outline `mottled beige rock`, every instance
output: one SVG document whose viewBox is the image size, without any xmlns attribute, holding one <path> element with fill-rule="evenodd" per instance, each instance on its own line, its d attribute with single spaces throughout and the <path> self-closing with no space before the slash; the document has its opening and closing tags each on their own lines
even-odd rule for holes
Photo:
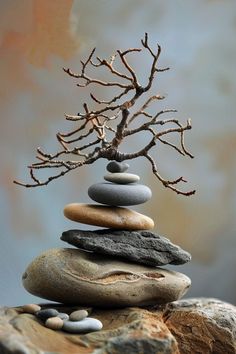
<svg viewBox="0 0 236 354">
<path fill-rule="evenodd" d="M 41 310 L 41 307 L 39 305 L 35 304 L 27 304 L 22 307 L 22 308 L 24 312 L 33 314 Z"/>
<path fill-rule="evenodd" d="M 85 335 L 71 334 L 60 331 L 52 331 L 47 328 L 33 315 L 23 313 L 22 308 L 0 308 L 0 353 L 9 354 L 47 354 L 51 353 L 64 354 L 142 354 L 236 354 L 236 307 L 215 299 L 201 299 L 187 299 L 178 301 L 164 308 L 156 307 L 147 309 L 133 308 L 103 310 L 94 308 L 90 310 L 90 315 L 103 323 L 103 330 Z M 56 310 L 70 313 L 79 307 L 53 306 Z M 50 303 L 47 307 L 51 307 Z"/>
<path fill-rule="evenodd" d="M 71 321 L 78 321 L 82 320 L 87 317 L 88 317 L 88 312 L 85 310 L 76 310 L 78 311 L 74 311 L 70 314 L 69 319 Z"/>
<path fill-rule="evenodd" d="M 45 327 L 35 316 L 26 314 L 21 314 L 21 308 L 15 309 L 0 308 L 0 353 L 9 354 L 96 354 L 172 354 L 180 354 L 176 340 L 162 321 L 161 314 L 157 311 L 153 313 L 143 309 L 133 308 L 129 308 L 118 310 L 108 310 L 94 309 L 91 314 L 95 318 L 99 319 L 103 324 L 103 328 L 101 331 L 90 333 L 86 335 L 76 334 L 71 334 L 61 331 L 53 331 Z M 64 307 L 62 311 L 70 313 L 71 307 Z"/>
<path fill-rule="evenodd" d="M 45 323 L 45 326 L 48 328 L 55 330 L 60 330 L 63 326 L 64 323 L 62 319 L 58 317 L 51 317 L 53 318 L 48 318 Z"/>
<path fill-rule="evenodd" d="M 154 228 L 154 221 L 150 218 L 144 215 L 132 210 L 126 208 L 118 207 L 113 207 L 100 205 L 90 204 L 83 204 L 73 203 L 65 206 L 64 211 L 64 215 L 70 220 L 86 224 L 99 226 L 103 227 L 120 229 L 133 230 L 146 230 Z"/>
<path fill-rule="evenodd" d="M 27 269 L 23 276 L 23 285 L 30 293 L 43 298 L 68 304 L 109 307 L 137 306 L 157 304 L 161 304 L 177 300 L 183 296 L 189 287 L 191 282 L 189 278 L 183 274 L 158 268 L 144 266 L 117 260 L 111 257 L 86 252 L 76 249 L 53 249 L 45 252 L 33 260 Z"/>
<path fill-rule="evenodd" d="M 192 299 L 184 299 L 167 305 L 167 307 L 163 314 L 163 318 L 167 326 L 177 341 L 180 349 L 180 354 L 192 354 L 196 353 L 207 354 L 236 354 L 236 307 L 232 305 L 213 298 L 194 298 Z"/>
</svg>

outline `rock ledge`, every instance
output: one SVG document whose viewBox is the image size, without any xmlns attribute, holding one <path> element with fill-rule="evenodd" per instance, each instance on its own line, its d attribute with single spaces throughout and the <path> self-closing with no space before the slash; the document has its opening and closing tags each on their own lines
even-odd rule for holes
<svg viewBox="0 0 236 354">
<path fill-rule="evenodd" d="M 0 307 L 0 354 L 75 354 L 79 353 L 106 354 L 133 354 L 138 353 L 157 354 L 214 354 L 236 354 L 236 307 L 215 299 L 197 298 L 182 300 L 171 303 L 165 307 L 139 308 L 128 308 L 112 310 L 106 310 L 87 308 L 89 314 L 103 322 L 104 329 L 98 332 L 82 335 L 72 335 L 64 332 L 47 329 L 34 315 L 23 313 L 22 307 L 12 308 Z M 59 304 L 52 306 L 62 312 L 69 313 L 79 308 L 71 306 L 67 307 Z M 44 309 L 52 304 L 48 305 L 42 305 Z"/>
</svg>

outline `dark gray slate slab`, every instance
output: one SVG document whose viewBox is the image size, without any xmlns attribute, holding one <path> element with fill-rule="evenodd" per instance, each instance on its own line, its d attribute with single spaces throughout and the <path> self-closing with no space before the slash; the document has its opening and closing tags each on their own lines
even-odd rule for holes
<svg viewBox="0 0 236 354">
<path fill-rule="evenodd" d="M 148 231 L 130 231 L 106 229 L 101 230 L 92 231 L 76 230 L 70 230 L 62 233 L 61 240 L 66 242 L 84 250 L 93 251 L 97 253 L 121 257 L 137 263 L 153 266 L 160 266 L 168 264 L 181 265 L 191 260 L 191 255 L 176 245 L 166 238 L 160 236 Z"/>
</svg>

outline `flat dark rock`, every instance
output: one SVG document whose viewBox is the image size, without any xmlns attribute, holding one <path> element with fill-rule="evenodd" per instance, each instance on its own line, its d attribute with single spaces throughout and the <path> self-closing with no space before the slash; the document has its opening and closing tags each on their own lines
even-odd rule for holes
<svg viewBox="0 0 236 354">
<path fill-rule="evenodd" d="M 76 230 L 70 230 L 63 233 L 60 239 L 78 248 L 102 254 L 124 258 L 134 262 L 152 266 L 160 266 L 168 264 L 181 265 L 191 260 L 191 255 L 176 245 L 166 238 L 147 231 L 131 231 L 107 229 L 103 229 L 101 230 L 92 231 Z"/>
</svg>

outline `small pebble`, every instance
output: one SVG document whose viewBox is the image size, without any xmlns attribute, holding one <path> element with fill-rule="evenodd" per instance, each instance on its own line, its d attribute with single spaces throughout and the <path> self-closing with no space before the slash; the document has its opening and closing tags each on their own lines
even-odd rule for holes
<svg viewBox="0 0 236 354">
<path fill-rule="evenodd" d="M 141 178 L 137 175 L 129 173 L 110 173 L 104 176 L 104 178 L 105 180 L 113 183 L 122 184 L 128 184 L 138 182 L 140 179 Z"/>
<path fill-rule="evenodd" d="M 36 316 L 42 320 L 47 320 L 49 318 L 58 316 L 59 312 L 57 310 L 53 309 L 48 308 L 50 309 L 45 309 L 41 310 L 36 313 Z"/>
<path fill-rule="evenodd" d="M 46 327 L 54 330 L 60 330 L 63 326 L 63 320 L 61 318 L 57 317 L 51 317 L 46 320 L 45 325 Z"/>
<path fill-rule="evenodd" d="M 111 161 L 111 163 L 110 161 L 106 167 L 106 169 L 110 172 L 114 173 L 121 172 L 125 172 L 129 167 L 130 166 L 126 163 L 122 163 L 115 161 Z"/>
<path fill-rule="evenodd" d="M 35 304 L 27 304 L 23 306 L 22 307 L 23 311 L 27 313 L 34 314 L 42 309 L 41 308 L 39 305 Z"/>
<path fill-rule="evenodd" d="M 88 312 L 85 310 L 78 310 L 73 312 L 72 312 L 69 317 L 70 321 L 78 321 L 82 320 L 88 316 Z"/>
<path fill-rule="evenodd" d="M 66 313 L 60 313 L 56 316 L 59 318 L 63 320 L 68 320 L 69 319 L 69 315 Z"/>
<path fill-rule="evenodd" d="M 90 332 L 97 331 L 101 330 L 103 326 L 101 322 L 98 320 L 93 318 L 87 317 L 82 320 L 78 321 L 65 321 L 62 328 L 65 331 L 71 333 L 86 333 Z"/>
</svg>

